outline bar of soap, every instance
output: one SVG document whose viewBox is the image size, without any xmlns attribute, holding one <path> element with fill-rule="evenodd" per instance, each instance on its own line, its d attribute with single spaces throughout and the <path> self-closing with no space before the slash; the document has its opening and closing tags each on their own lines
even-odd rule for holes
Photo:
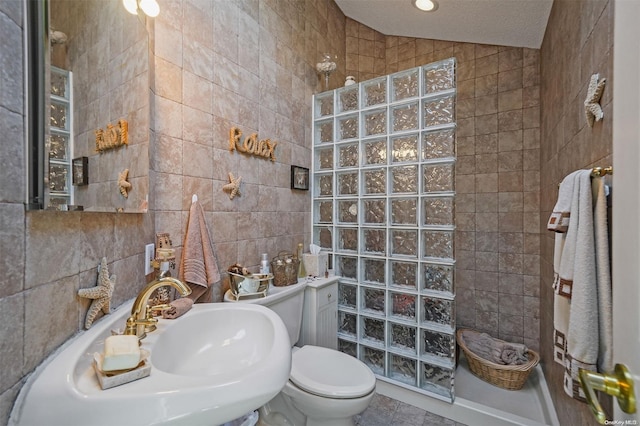
<svg viewBox="0 0 640 426">
<path fill-rule="evenodd" d="M 103 371 L 111 371 L 128 369 L 136 367 L 140 361 L 140 349 L 137 336 L 133 335 L 116 335 L 105 338 L 105 341 L 102 368 Z"/>
</svg>

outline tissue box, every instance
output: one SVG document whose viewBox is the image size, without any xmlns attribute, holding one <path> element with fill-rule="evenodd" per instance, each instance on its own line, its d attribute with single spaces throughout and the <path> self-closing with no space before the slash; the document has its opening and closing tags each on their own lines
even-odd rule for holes
<svg viewBox="0 0 640 426">
<path fill-rule="evenodd" d="M 306 274 L 319 277 L 323 277 L 325 273 L 327 267 L 328 257 L 328 253 L 324 252 L 320 252 L 319 254 L 303 253 L 303 260 Z"/>
</svg>

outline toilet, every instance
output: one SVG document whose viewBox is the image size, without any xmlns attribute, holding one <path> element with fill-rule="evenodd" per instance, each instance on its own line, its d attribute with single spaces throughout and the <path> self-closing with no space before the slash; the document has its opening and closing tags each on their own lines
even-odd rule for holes
<svg viewBox="0 0 640 426">
<path fill-rule="evenodd" d="M 362 412 L 368 407 L 374 395 L 376 380 L 371 370 L 361 361 L 341 352 L 327 348 L 309 345 L 298 347 L 294 346 L 298 341 L 301 329 L 304 294 L 306 282 L 283 287 L 271 287 L 266 297 L 251 299 L 242 299 L 238 303 L 255 303 L 263 305 L 278 313 L 288 330 L 292 346 L 292 365 L 289 379 L 279 394 L 259 409 L 260 419 L 257 425 L 266 426 L 354 426 L 353 416 Z M 233 295 L 228 290 L 224 297 L 225 302 L 235 302 Z"/>
</svg>

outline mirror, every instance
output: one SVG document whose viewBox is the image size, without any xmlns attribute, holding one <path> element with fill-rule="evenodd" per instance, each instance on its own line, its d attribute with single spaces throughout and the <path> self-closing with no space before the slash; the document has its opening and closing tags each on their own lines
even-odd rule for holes
<svg viewBox="0 0 640 426">
<path fill-rule="evenodd" d="M 149 129 L 150 125 L 149 38 L 143 18 L 127 13 L 120 0 L 29 0 L 29 58 L 28 85 L 35 91 L 30 98 L 36 103 L 28 116 L 35 119 L 29 126 L 29 186 L 28 208 L 43 208 L 49 210 L 75 210 L 109 212 L 145 212 L 147 208 L 149 181 Z M 40 80 L 43 93 L 30 82 Z"/>
</svg>

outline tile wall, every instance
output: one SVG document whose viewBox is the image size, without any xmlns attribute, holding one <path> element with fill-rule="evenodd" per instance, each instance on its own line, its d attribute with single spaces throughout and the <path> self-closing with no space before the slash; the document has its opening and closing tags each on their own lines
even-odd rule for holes
<svg viewBox="0 0 640 426">
<path fill-rule="evenodd" d="M 597 424 L 587 405 L 574 400 L 565 394 L 562 385 L 563 368 L 553 361 L 553 295 L 552 291 L 554 234 L 546 230 L 546 223 L 557 199 L 558 185 L 565 176 L 577 169 L 612 165 L 612 121 L 613 27 L 613 0 L 586 1 L 555 0 L 541 50 L 541 105 L 542 109 L 541 146 L 541 283 L 541 354 L 545 373 L 561 424 Z M 594 73 L 600 73 L 600 77 L 608 79 L 601 101 L 604 111 L 604 120 L 595 124 L 592 129 L 586 122 L 583 105 L 590 76 Z"/>
<path fill-rule="evenodd" d="M 457 75 L 458 93 L 457 102 L 456 227 L 456 306 L 458 326 L 475 328 L 510 341 L 523 342 L 536 350 L 539 346 L 539 325 L 540 239 L 539 214 L 540 162 L 539 50 L 533 49 L 504 47 L 382 35 L 355 21 L 347 18 L 347 74 L 355 76 L 358 81 L 398 71 L 454 56 L 458 60 Z"/>
</svg>

